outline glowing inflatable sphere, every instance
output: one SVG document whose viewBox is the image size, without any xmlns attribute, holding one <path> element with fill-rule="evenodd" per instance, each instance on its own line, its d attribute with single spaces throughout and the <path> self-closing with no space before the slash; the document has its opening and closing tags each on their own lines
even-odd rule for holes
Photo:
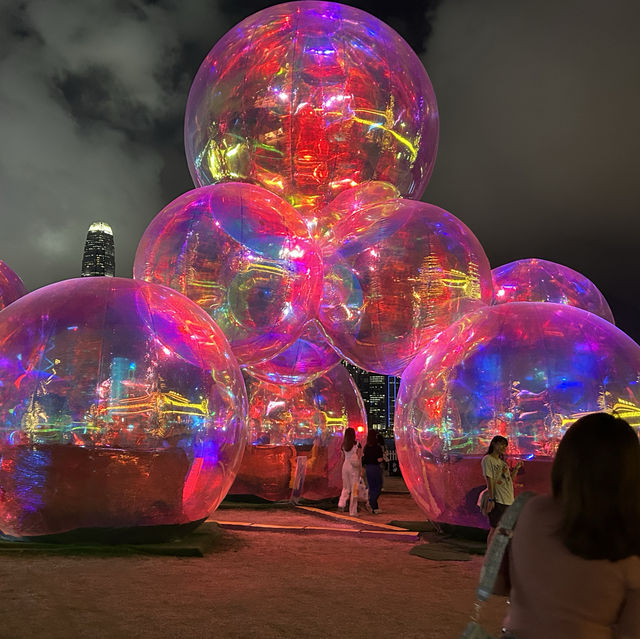
<svg viewBox="0 0 640 639">
<path fill-rule="evenodd" d="M 260 187 L 241 183 L 227 183 L 196 189 L 180 196 L 161 211 L 148 226 L 139 244 L 134 263 L 134 278 L 168 285 L 193 300 L 211 316 L 226 335 L 240 364 L 249 365 L 270 359 L 293 343 L 299 336 L 305 324 L 316 312 L 322 284 L 322 262 L 318 251 L 298 213 L 279 197 Z"/>
<path fill-rule="evenodd" d="M 580 308 L 596 314 L 614 324 L 613 314 L 604 296 L 588 278 L 571 268 L 546 260 L 531 258 L 508 263 L 492 270 L 494 286 L 494 304 L 522 301 L 531 302 L 550 302 L 566 304 Z"/>
<path fill-rule="evenodd" d="M 435 206 L 410 200 L 395 199 L 362 209 L 335 226 L 336 250 L 330 255 L 325 254 L 325 283 L 319 318 L 334 346 L 350 361 L 363 369 L 389 375 L 399 375 L 413 358 L 439 332 L 467 312 L 490 302 L 492 295 L 490 267 L 480 243 L 466 226 L 451 214 Z"/>
<path fill-rule="evenodd" d="M 18 276 L 4 261 L 0 260 L 0 310 L 1 310 L 17 299 L 21 297 L 26 293 L 26 289 L 22 281 Z"/>
<path fill-rule="evenodd" d="M 185 149 L 194 183 L 199 186 L 232 180 L 258 183 L 289 201 L 304 214 L 313 229 L 316 224 L 315 213 L 343 190 L 369 180 L 390 181 L 405 197 L 420 198 L 434 166 L 438 137 L 438 113 L 433 89 L 422 63 L 406 42 L 389 26 L 361 10 L 331 2 L 304 1 L 281 4 L 264 9 L 242 21 L 215 45 L 200 67 L 190 91 L 185 115 Z"/>
<path fill-rule="evenodd" d="M 268 384 L 246 376 L 249 399 L 249 418 L 250 441 L 244 454 L 241 467 L 230 493 L 255 495 L 273 501 L 290 499 L 297 471 L 304 474 L 298 493 L 301 498 L 316 500 L 338 496 L 342 488 L 341 471 L 342 463 L 340 449 L 344 429 L 351 425 L 361 437 L 366 436 L 366 413 L 359 393 L 348 371 L 340 364 L 309 384 L 288 386 Z"/>
<path fill-rule="evenodd" d="M 323 253 L 327 251 L 331 252 L 333 247 L 340 244 L 334 235 L 334 227 L 341 221 L 356 212 L 362 214 L 365 209 L 388 200 L 400 198 L 400 192 L 392 185 L 386 182 L 376 181 L 368 181 L 343 191 L 317 214 L 318 220 L 318 230 L 317 234 L 320 247 Z"/>
<path fill-rule="evenodd" d="M 8 537 L 29 538 L 73 532 L 91 537 L 101 529 L 142 529 L 141 535 L 197 524 L 219 505 L 234 479 L 246 441 L 246 393 L 241 373 L 224 335 L 197 305 L 168 288 L 127 279 L 95 277 L 63 281 L 38 290 L 19 299 L 2 312 L 0 332 L 0 532 Z"/>
<path fill-rule="evenodd" d="M 294 344 L 271 360 L 247 368 L 246 370 L 253 376 L 264 381 L 277 384 L 299 384 L 309 382 L 323 374 L 340 362 L 341 357 L 329 344 L 316 321 L 312 320 L 306 326 L 301 336 Z"/>
<path fill-rule="evenodd" d="M 438 336 L 404 371 L 396 407 L 395 424 L 396 447 L 403 476 L 415 500 L 430 519 L 454 524 L 489 527 L 476 505 L 477 497 L 485 485 L 480 464 L 493 436 L 500 434 L 509 440 L 508 453 L 525 461 L 524 472 L 516 477 L 516 491 L 521 488 L 548 493 L 551 463 L 560 440 L 568 426 L 579 417 L 593 411 L 615 412 L 636 427 L 640 424 L 640 346 L 610 323 L 591 313 L 567 305 L 524 302 L 487 307 L 467 316 Z"/>
</svg>

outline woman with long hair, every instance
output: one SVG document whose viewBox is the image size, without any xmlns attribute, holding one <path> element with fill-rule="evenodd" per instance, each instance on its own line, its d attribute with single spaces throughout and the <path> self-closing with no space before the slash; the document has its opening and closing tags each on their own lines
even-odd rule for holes
<svg viewBox="0 0 640 639">
<path fill-rule="evenodd" d="M 370 428 L 367 435 L 367 440 L 363 450 L 362 464 L 365 469 L 369 493 L 369 505 L 373 514 L 379 513 L 378 498 L 382 489 L 382 474 L 383 450 L 378 441 L 378 432 Z"/>
<path fill-rule="evenodd" d="M 501 435 L 495 435 L 491 441 L 488 450 L 481 462 L 483 475 L 487 485 L 488 502 L 486 508 L 486 512 L 489 520 L 490 528 L 487 543 L 489 543 L 501 518 L 508 506 L 514 502 L 514 494 L 513 479 L 522 465 L 520 460 L 511 470 L 505 460 L 505 454 L 509 441 Z"/>
<path fill-rule="evenodd" d="M 552 495 L 542 495 L 531 498 L 522 509 L 511 543 L 510 554 L 510 610 L 506 621 L 507 631 L 520 639 L 636 639 L 640 637 L 640 443 L 634 430 L 622 419 L 603 413 L 595 413 L 580 418 L 568 429 L 559 446 L 551 472 Z"/>
<path fill-rule="evenodd" d="M 356 442 L 356 433 L 354 427 L 347 427 L 344 432 L 343 441 L 341 448 L 343 461 L 342 470 L 342 480 L 343 488 L 339 499 L 338 506 L 341 511 L 345 510 L 347 499 L 350 503 L 349 510 L 349 514 L 353 516 L 357 515 L 357 499 L 354 493 L 354 488 L 358 483 L 362 470 L 361 458 L 362 454 L 362 449 L 360 444 Z"/>
</svg>

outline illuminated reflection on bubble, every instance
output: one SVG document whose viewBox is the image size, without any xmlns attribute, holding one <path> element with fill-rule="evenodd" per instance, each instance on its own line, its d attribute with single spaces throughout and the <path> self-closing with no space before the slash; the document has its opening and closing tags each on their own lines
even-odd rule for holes
<svg viewBox="0 0 640 639">
<path fill-rule="evenodd" d="M 226 335 L 239 362 L 244 365 L 255 364 L 272 358 L 295 341 L 317 308 L 322 278 L 322 262 L 316 244 L 310 237 L 304 223 L 295 209 L 275 195 L 260 187 L 241 183 L 227 183 L 200 188 L 184 194 L 165 207 L 148 226 L 139 244 L 134 263 L 134 277 L 172 287 L 193 300 L 211 316 Z"/>
<path fill-rule="evenodd" d="M 0 260 L 0 310 L 1 310 L 17 299 L 26 294 L 26 289 L 22 281 L 19 277 L 4 261 Z"/>
<path fill-rule="evenodd" d="M 438 336 L 404 371 L 396 407 L 395 426 L 396 445 L 403 475 L 414 498 L 430 519 L 456 524 L 488 527 L 474 502 L 484 485 L 479 463 L 493 435 L 500 434 L 509 440 L 508 454 L 527 460 L 524 474 L 517 479 L 527 489 L 547 491 L 551 463 L 561 437 L 571 423 L 584 414 L 595 411 L 615 412 L 637 428 L 640 423 L 640 346 L 613 325 L 597 316 L 575 307 L 551 303 L 520 302 L 484 308 L 467 316 Z"/>
<path fill-rule="evenodd" d="M 191 174 L 197 186 L 233 180 L 257 183 L 285 198 L 303 213 L 313 232 L 319 229 L 316 213 L 340 192 L 369 180 L 382 180 L 395 185 L 403 196 L 419 198 L 423 193 L 434 166 L 438 137 L 438 115 L 434 91 L 422 63 L 406 42 L 389 26 L 359 9 L 334 3 L 309 1 L 275 5 L 246 18 L 216 44 L 201 65 L 190 90 L 185 117 L 185 148 Z"/>
<path fill-rule="evenodd" d="M 300 496 L 307 499 L 317 500 L 338 496 L 342 487 L 341 470 L 342 463 L 340 449 L 344 429 L 348 426 L 355 428 L 361 440 L 366 434 L 366 415 L 362 399 L 348 371 L 340 363 L 324 375 L 305 385 L 276 385 L 262 382 L 245 374 L 249 398 L 249 422 L 250 442 L 247 446 L 237 478 L 229 493 L 252 494 L 273 501 L 290 498 L 298 458 L 305 458 L 305 480 Z"/>
<path fill-rule="evenodd" d="M 0 327 L 0 531 L 15 537 L 55 534 L 75 529 L 114 528 L 186 524 L 203 518 L 221 502 L 234 478 L 246 440 L 246 393 L 240 370 L 223 334 L 203 311 L 187 299 L 166 287 L 121 278 L 91 277 L 58 282 L 22 297 L 2 312 Z"/>
<path fill-rule="evenodd" d="M 610 308 L 604 297 L 594 284 L 582 274 L 568 267 L 550 261 L 534 258 L 529 258 L 508 263 L 492 270 L 494 286 L 494 303 L 498 304 L 521 301 L 532 302 L 549 302 L 566 304 L 580 308 L 596 314 L 614 324 L 614 319 Z"/>
<path fill-rule="evenodd" d="M 464 224 L 448 212 L 427 203 L 400 199 L 392 199 L 357 211 L 334 227 L 334 252 L 325 251 L 325 280 L 319 318 L 334 346 L 348 359 L 363 369 L 389 375 L 400 375 L 411 360 L 435 335 L 467 312 L 491 302 L 492 293 L 489 263 L 480 243 Z"/>
</svg>

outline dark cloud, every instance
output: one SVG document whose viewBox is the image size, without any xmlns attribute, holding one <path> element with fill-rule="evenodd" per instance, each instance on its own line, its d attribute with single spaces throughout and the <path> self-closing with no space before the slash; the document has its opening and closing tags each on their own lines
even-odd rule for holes
<svg viewBox="0 0 640 639">
<path fill-rule="evenodd" d="M 0 255 L 22 277 L 29 288 L 78 275 L 85 233 L 92 220 L 108 220 L 116 235 L 117 274 L 130 277 L 136 244 L 148 222 L 171 198 L 190 187 L 181 140 L 182 119 L 188 89 L 199 60 L 185 66 L 185 58 L 197 50 L 205 50 L 229 27 L 211 4 L 193 0 L 170 3 L 129 2 L 92 0 L 25 0 L 4 2 L 0 24 L 0 136 L 0 190 L 2 194 L 3 220 Z"/>
<path fill-rule="evenodd" d="M 638 114 L 640 107 L 640 44 L 635 27 L 640 19 L 640 4 L 618 0 L 605 4 L 591 0 L 535 3 L 461 0 L 440 5 L 427 55 L 423 58 L 437 94 L 441 121 L 440 144 L 435 171 L 424 197 L 456 214 L 476 233 L 494 266 L 523 257 L 540 257 L 571 266 L 593 280 L 609 300 L 618 324 L 636 339 L 640 338 L 640 306 L 636 294 L 635 240 L 640 226 L 637 214 L 640 192 L 636 176 L 640 141 Z"/>
</svg>

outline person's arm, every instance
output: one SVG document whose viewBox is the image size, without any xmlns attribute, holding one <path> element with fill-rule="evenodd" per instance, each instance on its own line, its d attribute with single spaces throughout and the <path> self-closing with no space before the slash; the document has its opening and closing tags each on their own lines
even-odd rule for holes
<svg viewBox="0 0 640 639">
<path fill-rule="evenodd" d="M 486 483 L 487 487 L 488 495 L 488 502 L 486 510 L 487 513 L 493 509 L 495 502 L 495 485 L 493 477 L 489 473 L 492 467 L 487 463 L 483 463 L 482 468 Z"/>
<path fill-rule="evenodd" d="M 493 478 L 487 475 L 485 477 L 488 493 L 488 501 L 486 509 L 487 513 L 491 511 L 495 504 L 495 486 Z"/>
<path fill-rule="evenodd" d="M 635 589 L 633 590 L 628 590 L 626 596 L 615 630 L 614 635 L 615 639 L 638 639 L 640 636 L 640 590 Z"/>
<path fill-rule="evenodd" d="M 510 472 L 512 481 L 515 481 L 515 478 L 518 472 L 523 465 L 523 463 L 520 459 L 511 470 Z"/>
</svg>

